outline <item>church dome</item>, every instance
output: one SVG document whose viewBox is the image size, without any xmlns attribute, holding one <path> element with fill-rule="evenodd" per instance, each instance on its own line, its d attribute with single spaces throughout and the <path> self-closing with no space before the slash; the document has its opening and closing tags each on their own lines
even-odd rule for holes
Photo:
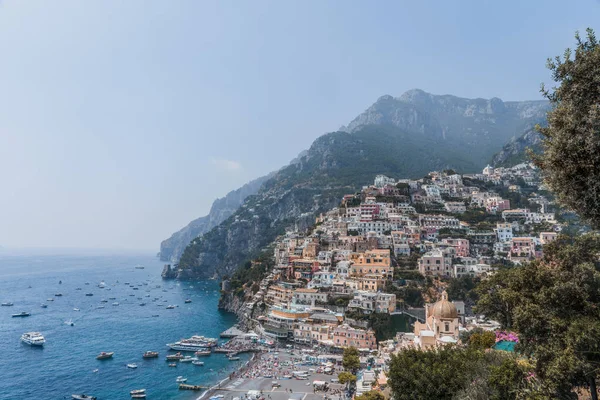
<svg viewBox="0 0 600 400">
<path fill-rule="evenodd" d="M 458 318 L 458 313 L 456 307 L 452 302 L 448 301 L 448 296 L 446 290 L 442 294 L 442 299 L 434 304 L 431 309 L 431 315 L 436 318 L 441 319 L 451 319 Z"/>
</svg>

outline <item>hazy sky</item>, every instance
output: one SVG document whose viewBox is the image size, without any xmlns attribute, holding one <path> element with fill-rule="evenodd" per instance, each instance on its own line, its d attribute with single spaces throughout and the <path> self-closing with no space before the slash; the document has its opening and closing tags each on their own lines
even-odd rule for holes
<svg viewBox="0 0 600 400">
<path fill-rule="evenodd" d="M 539 83 L 549 79 L 544 60 L 573 45 L 574 32 L 590 26 L 600 30 L 600 2 L 596 0 L 570 2 L 558 1 L 307 1 L 94 1 L 0 0 L 0 246 L 41 246 L 158 249 L 160 241 L 193 219 L 206 213 L 214 199 L 250 180 L 286 164 L 318 136 L 345 124 L 385 93 L 397 96 L 410 88 L 469 97 L 499 97 L 505 100 L 539 99 Z"/>
</svg>

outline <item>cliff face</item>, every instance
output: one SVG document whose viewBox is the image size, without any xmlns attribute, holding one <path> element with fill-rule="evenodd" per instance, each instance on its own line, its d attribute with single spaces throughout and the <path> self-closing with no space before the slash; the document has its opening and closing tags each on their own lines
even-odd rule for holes
<svg viewBox="0 0 600 400">
<path fill-rule="evenodd" d="M 195 238 L 205 233 L 225 220 L 236 211 L 247 197 L 256 193 L 260 187 L 272 175 L 268 175 L 256 179 L 248 183 L 236 190 L 229 192 L 225 197 L 215 200 L 212 205 L 209 214 L 192 221 L 186 226 L 180 230 L 172 234 L 171 237 L 163 241 L 160 246 L 160 260 L 170 262 L 177 263 L 187 245 Z"/>
<path fill-rule="evenodd" d="M 542 150 L 542 136 L 534 129 L 529 129 L 523 135 L 513 139 L 502 148 L 500 152 L 493 156 L 491 164 L 496 167 L 507 167 L 515 165 L 528 160 L 527 149 L 531 149 L 533 152 L 538 153 Z"/>
<path fill-rule="evenodd" d="M 415 88 L 396 98 L 388 95 L 382 97 L 347 126 L 341 129 L 351 132 L 367 125 L 393 125 L 403 130 L 423 135 L 446 142 L 447 146 L 455 148 L 459 146 L 467 149 L 472 152 L 471 159 L 478 164 L 486 163 L 498 149 L 517 134 L 544 120 L 549 107 L 548 102 L 542 101 L 505 102 L 498 98 L 486 99 L 469 99 L 448 95 L 434 95 Z"/>
</svg>

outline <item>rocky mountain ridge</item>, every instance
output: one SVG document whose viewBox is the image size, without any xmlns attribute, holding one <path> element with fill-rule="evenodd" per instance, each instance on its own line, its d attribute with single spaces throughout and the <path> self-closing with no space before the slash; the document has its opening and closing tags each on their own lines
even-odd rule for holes
<svg viewBox="0 0 600 400">
<path fill-rule="evenodd" d="M 513 139 L 502 148 L 498 153 L 494 155 L 491 161 L 491 164 L 496 167 L 508 167 L 523 162 L 528 161 L 527 149 L 530 149 L 536 153 L 540 152 L 542 148 L 542 136 L 534 129 L 529 129 L 522 135 Z"/>
</svg>

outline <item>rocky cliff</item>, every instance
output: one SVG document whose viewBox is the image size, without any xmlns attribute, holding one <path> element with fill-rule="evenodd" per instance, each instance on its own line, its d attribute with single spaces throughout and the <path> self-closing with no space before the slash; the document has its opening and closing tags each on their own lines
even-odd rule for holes
<svg viewBox="0 0 600 400">
<path fill-rule="evenodd" d="M 528 160 L 527 149 L 531 149 L 535 153 L 542 151 L 542 136 L 534 129 L 529 129 L 522 135 L 513 139 L 508 143 L 496 154 L 492 158 L 491 164 L 496 167 L 509 167 Z"/>
<path fill-rule="evenodd" d="M 186 226 L 180 230 L 172 234 L 171 237 L 165 240 L 161 243 L 159 256 L 162 261 L 177 263 L 187 245 L 195 238 L 205 233 L 225 220 L 236 211 L 247 197 L 256 193 L 264 182 L 269 179 L 272 174 L 255 179 L 236 190 L 230 192 L 224 197 L 214 201 L 208 214 L 192 221 Z"/>
</svg>

